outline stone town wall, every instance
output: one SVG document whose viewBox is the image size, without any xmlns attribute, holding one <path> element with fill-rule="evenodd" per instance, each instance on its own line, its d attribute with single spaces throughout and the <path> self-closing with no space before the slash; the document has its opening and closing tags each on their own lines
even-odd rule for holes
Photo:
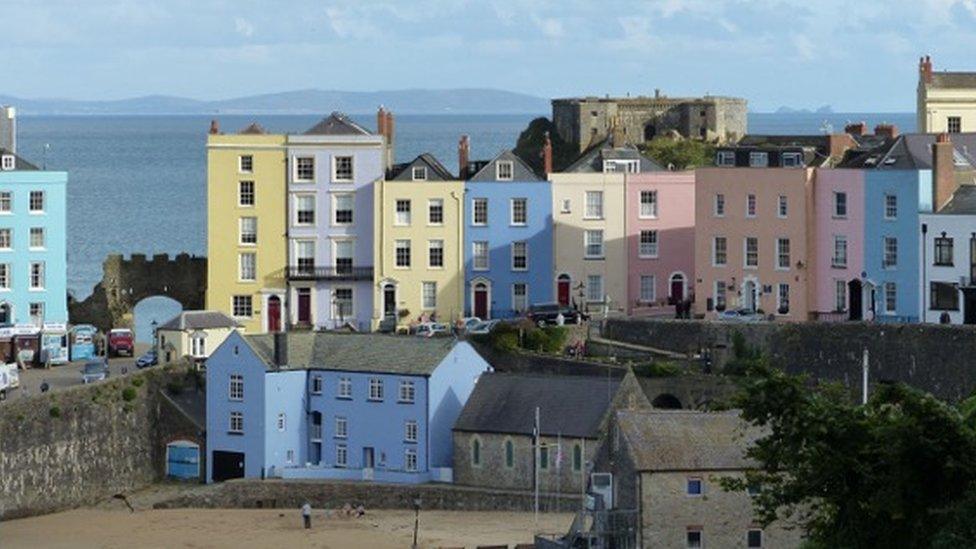
<svg viewBox="0 0 976 549">
<path fill-rule="evenodd" d="M 183 375 L 181 369 L 171 368 L 150 370 L 100 383 L 18 399 L 0 403 L 0 520 L 48 513 L 88 504 L 150 484 L 162 476 L 160 452 L 165 456 L 165 442 L 160 449 L 160 432 L 170 428 L 165 421 L 161 422 L 159 393 L 171 381 Z"/>
<path fill-rule="evenodd" d="M 698 321 L 613 319 L 607 321 L 603 334 L 605 338 L 681 352 L 712 350 L 717 365 L 730 353 L 733 333 L 741 333 L 748 344 L 764 351 L 775 365 L 791 373 L 806 373 L 817 379 L 840 381 L 856 392 L 860 390 L 862 353 L 865 348 L 869 350 L 869 375 L 871 382 L 903 382 L 948 400 L 961 400 L 976 391 L 976 328 L 967 326 L 859 323 L 734 323 Z"/>
<path fill-rule="evenodd" d="M 353 481 L 289 480 L 242 480 L 228 481 L 157 503 L 153 506 L 158 509 L 175 508 L 275 508 L 298 509 L 307 500 L 315 509 L 337 509 L 348 503 L 352 505 L 362 504 L 368 509 L 412 509 L 414 498 L 420 497 L 422 509 L 432 510 L 485 511 L 532 511 L 534 504 L 534 494 L 530 491 L 519 491 L 484 489 L 445 484 L 423 484 L 419 485 L 393 484 Z M 544 512 L 557 511 L 570 512 L 579 511 L 580 500 L 578 495 L 564 495 L 558 498 L 554 494 L 540 493 L 540 510 Z"/>
</svg>

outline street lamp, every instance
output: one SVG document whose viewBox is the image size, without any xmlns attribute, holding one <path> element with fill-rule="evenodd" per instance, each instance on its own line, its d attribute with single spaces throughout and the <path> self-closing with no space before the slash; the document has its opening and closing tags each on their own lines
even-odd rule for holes
<svg viewBox="0 0 976 549">
<path fill-rule="evenodd" d="M 153 319 L 151 323 L 152 335 L 152 348 L 154 352 L 158 357 L 157 330 L 158 325 L 156 319 Z"/>
<path fill-rule="evenodd" d="M 413 537 L 413 549 L 418 549 L 418 540 L 419 518 L 419 511 L 421 507 L 421 499 L 419 495 L 415 495 L 413 499 L 413 504 L 415 512 L 415 521 Z"/>
</svg>

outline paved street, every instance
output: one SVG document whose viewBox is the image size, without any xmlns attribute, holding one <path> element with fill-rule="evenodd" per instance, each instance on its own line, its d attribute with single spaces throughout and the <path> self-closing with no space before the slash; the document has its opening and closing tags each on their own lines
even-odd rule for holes
<svg viewBox="0 0 976 549">
<path fill-rule="evenodd" d="M 82 384 L 81 371 L 86 361 L 77 361 L 61 366 L 53 366 L 49 369 L 37 368 L 19 371 L 20 377 L 20 387 L 8 393 L 7 401 L 15 401 L 30 395 L 40 394 L 40 387 L 43 381 L 47 380 L 51 392 Z M 136 358 L 149 349 L 149 345 L 137 343 L 135 356 L 114 358 L 109 360 L 110 379 L 136 371 L 134 363 Z"/>
</svg>

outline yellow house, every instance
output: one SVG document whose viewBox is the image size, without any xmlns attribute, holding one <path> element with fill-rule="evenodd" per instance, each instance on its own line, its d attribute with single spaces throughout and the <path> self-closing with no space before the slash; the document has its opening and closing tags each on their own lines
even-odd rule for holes
<svg viewBox="0 0 976 549">
<path fill-rule="evenodd" d="M 213 311 L 185 311 L 156 328 L 156 335 L 159 363 L 166 364 L 188 357 L 196 361 L 204 360 L 239 326 L 238 322 L 221 312 Z"/>
<path fill-rule="evenodd" d="M 208 272 L 206 306 L 208 310 L 222 312 L 234 318 L 247 333 L 283 330 L 286 284 L 284 269 L 286 264 L 286 136 L 266 133 L 259 125 L 253 123 L 238 134 L 223 135 L 213 122 L 207 144 L 208 166 Z"/>
<path fill-rule="evenodd" d="M 461 250 L 463 239 L 462 211 L 464 183 L 455 179 L 432 155 L 423 154 L 401 169 L 389 180 L 378 182 L 374 196 L 375 226 L 374 327 L 386 329 L 428 320 L 449 323 L 463 315 L 463 257 Z"/>
<path fill-rule="evenodd" d="M 955 133 L 976 131 L 976 72 L 934 72 L 930 56 L 924 56 L 919 63 L 919 81 L 917 91 L 917 131 L 921 133 Z"/>
</svg>

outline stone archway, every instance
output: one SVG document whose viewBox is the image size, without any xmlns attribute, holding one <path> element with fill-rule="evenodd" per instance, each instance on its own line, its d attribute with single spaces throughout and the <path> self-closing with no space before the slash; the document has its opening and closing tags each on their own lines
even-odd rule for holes
<svg viewBox="0 0 976 549">
<path fill-rule="evenodd" d="M 652 402 L 652 407 L 659 409 L 682 409 L 683 407 L 679 399 L 673 395 L 668 393 L 664 393 L 657 396 Z"/>
<path fill-rule="evenodd" d="M 153 344 L 153 321 L 158 327 L 180 314 L 184 308 L 179 302 L 167 296 L 150 296 L 138 301 L 133 309 L 133 325 L 136 343 Z"/>
</svg>

